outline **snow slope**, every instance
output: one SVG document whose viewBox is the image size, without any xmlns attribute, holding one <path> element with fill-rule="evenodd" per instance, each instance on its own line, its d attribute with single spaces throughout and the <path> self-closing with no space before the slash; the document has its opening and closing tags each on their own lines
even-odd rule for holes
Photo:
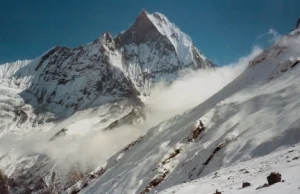
<svg viewBox="0 0 300 194">
<path fill-rule="evenodd" d="M 1 85 L 13 87 L 16 87 L 22 89 L 26 89 L 30 83 L 32 78 L 34 77 L 34 71 L 33 69 L 37 60 L 26 60 L 20 61 L 20 60 L 15 62 L 9 63 L 7 63 L 0 65 L 0 78 Z"/>
<path fill-rule="evenodd" d="M 15 133 L 20 135 L 24 135 L 28 133 L 33 133 L 37 130 L 48 129 L 42 124 L 47 119 L 42 116 L 38 117 L 34 114 L 34 109 L 30 105 L 26 104 L 22 98 L 17 94 L 16 89 L 11 88 L 4 86 L 0 86 L 0 110 L 1 108 L 0 115 L 0 137 L 4 137 L 6 134 Z"/>
<path fill-rule="evenodd" d="M 243 73 L 219 92 L 195 108 L 164 122 L 152 128 L 142 137 L 108 160 L 107 165 L 96 175 L 89 175 L 68 190 L 69 193 L 73 191 L 84 193 L 137 193 L 142 194 L 159 192 L 178 184 L 200 178 L 220 169 L 244 161 L 249 161 L 261 156 L 267 155 L 277 150 L 294 144 L 299 143 L 300 111 L 299 91 L 300 71 L 298 61 L 300 54 L 299 30 L 295 30 L 270 47 L 252 61 Z M 199 119 L 203 122 L 205 130 L 198 129 Z"/>
<path fill-rule="evenodd" d="M 148 18 L 149 18 L 161 34 L 167 37 L 175 48 L 176 52 L 183 63 L 186 64 L 193 62 L 193 56 L 191 51 L 193 46 L 191 38 L 189 36 L 182 32 L 180 30 L 176 25 L 170 22 L 167 18 L 167 17 L 160 13 L 155 12 L 157 13 L 151 14 L 147 13 Z M 207 59 L 202 55 L 199 56 L 204 60 Z"/>
<path fill-rule="evenodd" d="M 223 193 L 238 194 L 255 194 L 259 193 L 270 194 L 281 194 L 279 193 L 294 194 L 300 192 L 300 179 L 298 173 L 300 170 L 300 148 L 299 144 L 295 146 L 286 148 L 271 154 L 264 156 L 245 162 L 241 162 L 209 174 L 199 179 L 190 182 L 175 186 L 166 190 L 159 192 L 159 194 L 192 194 L 213 193 L 217 190 Z M 273 172 L 277 172 L 281 173 L 282 179 L 283 182 L 267 187 L 259 189 L 258 188 L 268 182 L 266 178 Z M 252 185 L 243 189 L 242 186 L 245 181 Z"/>
<path fill-rule="evenodd" d="M 30 60 L 26 60 L 22 61 L 18 60 L 18 61 L 11 63 L 6 63 L 1 65 L 0 67 L 1 69 L 0 74 L 1 78 L 8 78 L 12 76 L 20 69 L 27 65 L 31 62 Z"/>
</svg>

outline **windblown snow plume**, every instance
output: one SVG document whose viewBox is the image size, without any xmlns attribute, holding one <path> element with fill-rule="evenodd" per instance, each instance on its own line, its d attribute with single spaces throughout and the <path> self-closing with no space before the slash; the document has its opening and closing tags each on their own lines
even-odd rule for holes
<svg viewBox="0 0 300 194">
<path fill-rule="evenodd" d="M 129 143 L 140 136 L 141 132 L 136 128 L 124 126 L 121 128 L 117 128 L 113 130 L 109 131 L 95 133 L 80 137 L 76 136 L 67 136 L 63 138 L 60 138 L 54 141 L 49 141 L 44 133 L 40 133 L 19 139 L 13 136 L 6 136 L 0 139 L 0 151 L 4 151 L 7 152 L 11 150 L 13 145 L 14 151 L 10 153 L 10 159 L 12 160 L 25 155 L 35 155 L 37 154 L 44 155 L 55 161 L 56 165 L 65 170 L 69 170 L 74 164 L 79 165 L 82 171 L 88 170 L 100 164 L 104 164 L 110 156 L 118 151 Z"/>
<path fill-rule="evenodd" d="M 240 58 L 235 62 L 215 69 L 211 69 L 194 71 L 182 72 L 182 76 L 169 86 L 168 86 L 163 83 L 158 84 L 152 89 L 150 98 L 145 102 L 148 109 L 150 113 L 149 117 L 153 120 L 160 121 L 164 120 L 173 116 L 198 105 L 216 93 L 242 73 L 247 66 L 249 61 L 261 53 L 262 49 L 258 47 L 254 47 L 250 54 L 246 56 Z"/>
</svg>

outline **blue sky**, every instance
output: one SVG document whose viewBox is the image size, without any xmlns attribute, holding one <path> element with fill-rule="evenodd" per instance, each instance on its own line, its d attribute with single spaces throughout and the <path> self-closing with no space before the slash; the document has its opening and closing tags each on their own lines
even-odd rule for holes
<svg viewBox="0 0 300 194">
<path fill-rule="evenodd" d="M 109 0 L 52 0 L 48 1 L 32 0 L 0 0 L 0 63 L 12 61 L 19 59 L 31 59 L 37 57 L 55 45 L 74 47 L 92 41 L 106 31 L 114 35 L 130 26 L 139 12 L 144 8 L 149 12 L 160 12 L 164 14 L 183 31 L 191 36 L 195 45 L 208 57 L 220 65 L 228 64 L 249 53 L 254 45 L 265 46 L 269 44 L 270 40 L 279 34 L 284 34 L 293 29 L 300 14 L 299 10 L 300 0 L 204 0 Z"/>
</svg>

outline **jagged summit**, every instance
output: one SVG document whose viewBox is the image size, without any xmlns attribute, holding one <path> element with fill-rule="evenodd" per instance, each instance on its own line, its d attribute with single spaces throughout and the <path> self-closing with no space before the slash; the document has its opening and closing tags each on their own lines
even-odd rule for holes
<svg viewBox="0 0 300 194">
<path fill-rule="evenodd" d="M 204 57 L 193 44 L 191 38 L 184 33 L 174 24 L 169 21 L 166 16 L 160 13 L 149 14 L 146 10 L 142 10 L 137 17 L 134 23 L 126 30 L 116 36 L 115 41 L 117 48 L 122 49 L 123 53 L 122 55 L 127 57 L 128 61 L 125 61 L 125 70 L 128 74 L 127 75 L 133 79 L 136 86 L 142 92 L 148 93 L 148 91 L 152 83 L 158 81 L 165 80 L 166 76 L 159 76 L 159 74 L 166 74 L 170 75 L 167 79 L 168 82 L 174 80 L 178 71 L 185 68 L 192 68 L 194 69 L 215 67 L 215 65 Z"/>
<path fill-rule="evenodd" d="M 300 18 L 297 20 L 296 29 L 300 28 Z"/>
<path fill-rule="evenodd" d="M 134 42 L 137 44 L 147 43 L 145 42 L 149 41 L 154 40 L 158 38 L 160 36 L 159 32 L 156 27 L 153 23 L 149 18 L 148 16 L 149 16 L 148 12 L 146 10 L 142 10 L 139 14 L 135 20 L 135 21 L 125 32 L 121 33 L 116 37 L 116 41 L 120 44 L 128 44 Z"/>
<path fill-rule="evenodd" d="M 111 43 L 113 40 L 113 36 L 108 32 L 103 33 L 98 39 L 101 40 L 105 40 Z"/>
<path fill-rule="evenodd" d="M 152 41 L 162 40 L 169 50 L 175 51 L 177 55 L 185 64 L 189 63 L 194 62 L 194 67 L 199 68 L 202 66 L 198 64 L 202 61 L 194 61 L 201 58 L 205 61 L 206 59 L 194 46 L 190 37 L 184 33 L 174 24 L 170 22 L 166 16 L 162 14 L 157 12 L 149 14 L 144 8 L 139 14 L 134 22 L 129 29 L 124 32 L 119 34 L 116 38 L 116 43 L 119 45 L 126 44 L 130 44 L 134 43 L 138 45 Z"/>
<path fill-rule="evenodd" d="M 149 14 L 147 10 L 145 9 L 146 8 L 142 9 L 140 13 L 137 15 L 136 20 L 140 17 L 147 17 L 148 13 Z"/>
</svg>

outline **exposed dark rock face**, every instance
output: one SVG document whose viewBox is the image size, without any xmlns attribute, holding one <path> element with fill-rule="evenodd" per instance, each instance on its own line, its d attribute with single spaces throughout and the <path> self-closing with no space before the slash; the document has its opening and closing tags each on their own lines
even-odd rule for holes
<svg viewBox="0 0 300 194">
<path fill-rule="evenodd" d="M 266 183 L 256 188 L 256 190 L 257 190 L 270 186 Z"/>
<path fill-rule="evenodd" d="M 142 192 L 139 193 L 141 194 L 145 194 L 151 191 L 151 189 L 152 189 L 159 185 L 166 177 L 169 173 L 170 172 L 166 170 L 166 171 L 161 173 L 152 180 L 151 181 L 147 186 Z"/>
<path fill-rule="evenodd" d="M 264 183 L 266 184 L 260 186 L 256 188 L 256 190 L 271 186 L 272 185 L 277 184 L 275 183 L 281 182 L 281 174 L 276 172 L 272 172 L 267 178 L 268 183 Z"/>
<path fill-rule="evenodd" d="M 33 155 L 27 157 L 23 159 L 17 164 L 17 168 L 14 173 L 10 176 L 8 181 L 11 193 L 39 193 L 46 194 L 61 193 L 68 188 L 83 178 L 85 173 L 80 171 L 77 166 L 71 166 L 69 170 L 56 169 L 55 164 L 50 158 L 46 156 L 37 155 Z M 25 169 L 22 168 L 23 165 L 31 166 L 29 168 Z M 32 162 L 34 163 L 32 166 Z"/>
<path fill-rule="evenodd" d="M 66 135 L 68 129 L 64 128 L 62 129 L 56 133 L 55 133 L 53 137 L 48 140 L 51 141 L 52 141 L 58 138 L 63 137 Z"/>
<path fill-rule="evenodd" d="M 96 171 L 90 173 L 83 177 L 82 178 L 77 184 L 75 184 L 71 187 L 66 190 L 68 194 L 74 194 L 78 193 L 84 188 L 88 186 L 91 181 L 101 176 L 105 171 L 105 169 L 103 168 L 99 168 L 101 169 L 95 170 Z"/>
<path fill-rule="evenodd" d="M 130 28 L 123 33 L 118 35 L 115 40 L 117 45 L 121 47 L 124 45 L 128 45 L 133 43 L 139 45 L 147 42 L 150 41 L 156 42 L 159 38 L 163 38 L 163 36 L 157 29 L 150 19 L 149 20 L 148 14 L 146 10 L 141 10 L 143 11 L 139 14 L 134 23 Z M 168 48 L 174 51 L 174 49 L 170 44 Z M 168 42 L 166 37 L 164 37 L 164 41 Z"/>
<path fill-rule="evenodd" d="M 222 194 L 220 191 L 216 190 L 217 191 L 213 194 Z"/>
<path fill-rule="evenodd" d="M 245 188 L 250 186 L 252 185 L 248 182 L 243 182 L 242 187 L 243 188 Z"/>
<path fill-rule="evenodd" d="M 208 165 L 209 163 L 215 155 L 217 152 L 218 152 L 228 144 L 228 142 L 224 142 L 220 144 L 216 147 L 208 158 L 203 164 L 204 165 Z"/>
<path fill-rule="evenodd" d="M 6 175 L 1 171 L 1 168 L 0 171 L 0 193 L 3 194 L 9 194 L 8 185 L 8 179 Z"/>
<path fill-rule="evenodd" d="M 46 105 L 51 106 L 51 111 L 56 111 L 55 109 L 59 108 L 61 112 L 67 110 L 71 113 L 83 108 L 82 106 L 86 104 L 91 103 L 98 98 L 110 98 L 113 100 L 120 98 L 135 98 L 139 93 L 135 88 L 131 81 L 127 78 L 121 70 L 109 63 L 110 48 L 114 48 L 114 44 L 106 32 L 98 41 L 98 39 L 91 44 L 84 47 L 82 46 L 72 49 L 57 46 L 50 51 L 45 55 L 41 57 L 40 61 L 35 69 L 39 74 L 33 78 L 31 86 L 25 91 L 37 97 L 37 101 L 41 106 Z M 101 48 L 105 49 L 101 53 Z"/>
<path fill-rule="evenodd" d="M 138 108 L 133 109 L 126 115 L 118 120 L 117 120 L 113 122 L 107 127 L 103 130 L 109 130 L 120 126 L 124 124 L 133 124 L 135 120 L 140 119 L 140 118 L 145 119 L 145 115 L 142 108 L 140 107 L 136 107 Z"/>
<path fill-rule="evenodd" d="M 14 121 L 15 119 L 15 121 L 19 119 L 18 123 L 17 124 L 19 127 L 22 123 L 26 122 L 26 121 L 28 118 L 28 116 L 24 110 L 23 110 L 19 107 L 18 107 L 13 111 L 15 115 Z"/>
<path fill-rule="evenodd" d="M 280 173 L 272 172 L 267 178 L 269 186 L 270 185 L 272 185 L 276 183 L 281 182 L 281 174 Z"/>
</svg>

